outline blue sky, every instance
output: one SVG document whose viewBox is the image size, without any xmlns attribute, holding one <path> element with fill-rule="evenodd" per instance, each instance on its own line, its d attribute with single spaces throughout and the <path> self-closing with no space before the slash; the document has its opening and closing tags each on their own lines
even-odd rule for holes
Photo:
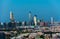
<svg viewBox="0 0 60 39">
<path fill-rule="evenodd" d="M 9 15 L 10 11 L 12 11 L 14 15 L 14 19 L 17 21 L 21 21 L 28 20 L 28 15 L 30 10 L 31 11 L 33 16 L 36 14 L 38 19 L 44 19 L 46 22 L 47 20 L 50 21 L 50 17 L 54 17 L 55 22 L 56 21 L 60 21 L 60 0 L 0 0 L 0 22 L 9 22 Z"/>
</svg>

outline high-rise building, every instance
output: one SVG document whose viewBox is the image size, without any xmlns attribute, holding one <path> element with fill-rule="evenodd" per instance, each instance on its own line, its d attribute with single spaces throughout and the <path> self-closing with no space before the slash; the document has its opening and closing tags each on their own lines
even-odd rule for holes
<svg viewBox="0 0 60 39">
<path fill-rule="evenodd" d="M 40 26 L 40 20 L 37 20 L 37 25 Z"/>
<path fill-rule="evenodd" d="M 54 22 L 54 20 L 52 16 L 51 18 L 51 24 L 55 23 Z"/>
<path fill-rule="evenodd" d="M 34 19 L 34 24 L 36 27 L 37 23 L 37 19 L 35 14 Z"/>
<path fill-rule="evenodd" d="M 12 11 L 10 11 L 10 22 L 8 24 L 8 28 L 13 29 L 17 28 L 16 27 L 16 23 L 15 23 Z"/>
<path fill-rule="evenodd" d="M 31 11 L 29 11 L 29 24 L 30 26 L 32 22 L 32 18 Z"/>
<path fill-rule="evenodd" d="M 10 11 L 10 22 L 14 22 L 14 19 L 12 11 Z"/>
</svg>

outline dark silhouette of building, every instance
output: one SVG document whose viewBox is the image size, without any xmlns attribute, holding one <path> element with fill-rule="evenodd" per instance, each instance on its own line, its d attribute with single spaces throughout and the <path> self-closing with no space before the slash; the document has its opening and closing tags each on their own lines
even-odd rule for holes
<svg viewBox="0 0 60 39">
<path fill-rule="evenodd" d="M 8 29 L 12 29 L 16 28 L 16 23 L 15 22 L 11 23 L 13 22 L 9 22 L 8 25 L 7 29 L 8 27 Z"/>
</svg>

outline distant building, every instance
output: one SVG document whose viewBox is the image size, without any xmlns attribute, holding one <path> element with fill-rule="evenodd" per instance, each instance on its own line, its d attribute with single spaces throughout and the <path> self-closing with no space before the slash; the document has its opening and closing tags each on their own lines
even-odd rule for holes
<svg viewBox="0 0 60 39">
<path fill-rule="evenodd" d="M 44 26 L 48 26 L 48 21 L 46 21 L 45 23 L 44 21 Z"/>
<path fill-rule="evenodd" d="M 1 22 L 1 25 L 3 25 L 3 22 Z"/>
<path fill-rule="evenodd" d="M 25 26 L 25 21 L 22 21 L 22 26 Z"/>
<path fill-rule="evenodd" d="M 16 22 L 14 20 L 13 14 L 11 10 L 10 12 L 10 22 L 6 25 L 8 25 L 7 28 L 8 29 L 12 29 L 16 28 Z"/>
<path fill-rule="evenodd" d="M 40 26 L 40 20 L 37 20 L 37 25 Z"/>
<path fill-rule="evenodd" d="M 22 22 L 19 22 L 19 26 L 23 25 L 22 24 Z"/>
<path fill-rule="evenodd" d="M 4 28 L 8 27 L 7 26 L 6 22 L 3 23 Z"/>
<path fill-rule="evenodd" d="M 30 10 L 29 13 L 29 25 L 32 25 L 32 15 Z"/>
<path fill-rule="evenodd" d="M 19 21 L 17 21 L 16 24 L 16 26 L 19 26 Z"/>
<path fill-rule="evenodd" d="M 13 22 L 9 22 L 8 25 L 7 29 L 8 27 L 8 29 L 12 29 L 16 28 L 16 23 L 15 22 L 11 23 Z"/>
<path fill-rule="evenodd" d="M 53 25 L 54 24 L 54 20 L 52 16 L 51 18 L 51 24 Z"/>
<path fill-rule="evenodd" d="M 12 11 L 10 11 L 10 22 L 14 22 L 14 19 Z"/>
<path fill-rule="evenodd" d="M 1 24 L 0 28 L 1 28 L 5 27 L 3 26 L 3 22 L 1 22 Z"/>
<path fill-rule="evenodd" d="M 44 22 L 40 22 L 40 26 L 44 26 Z"/>
<path fill-rule="evenodd" d="M 37 23 L 37 19 L 35 14 L 34 19 L 34 24 L 36 27 Z"/>
</svg>

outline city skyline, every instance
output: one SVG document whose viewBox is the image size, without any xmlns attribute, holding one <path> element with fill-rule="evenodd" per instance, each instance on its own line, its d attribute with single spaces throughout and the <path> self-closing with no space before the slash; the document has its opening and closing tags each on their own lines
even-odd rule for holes
<svg viewBox="0 0 60 39">
<path fill-rule="evenodd" d="M 36 21 L 38 21 L 38 20 L 42 20 L 42 21 L 48 21 L 48 22 L 58 22 L 58 21 L 53 20 L 54 17 L 50 17 L 50 20 L 44 20 L 44 18 L 39 18 L 37 17 L 36 13 L 35 15 L 32 15 L 31 11 L 29 11 L 29 13 L 28 13 L 28 17 L 27 17 L 28 19 L 27 20 L 23 19 L 23 20 L 16 20 L 13 13 L 11 10 L 9 14 L 9 21 L 6 21 L 6 22 L 11 22 L 11 21 L 26 21 L 28 22 L 34 20 L 34 16 L 36 16 Z M 37 18 L 38 18 L 38 19 Z M 59 21 L 60 22 L 60 21 Z"/>
<path fill-rule="evenodd" d="M 60 0 L 0 0 L 0 39 L 60 39 Z"/>
<path fill-rule="evenodd" d="M 46 20 L 50 21 L 50 18 L 53 17 L 54 17 L 55 22 L 56 21 L 60 21 L 60 14 L 59 16 L 60 12 L 60 0 L 5 0 L 7 1 L 3 0 L 0 0 L 0 22 L 9 22 L 9 18 L 10 10 L 12 11 L 14 15 L 14 19 L 17 21 L 22 21 L 26 20 L 26 22 L 29 18 L 28 17 L 29 11 L 33 12 L 30 14 L 34 15 L 32 16 L 37 15 L 37 19 L 44 19 L 44 21 L 48 21 Z"/>
</svg>

